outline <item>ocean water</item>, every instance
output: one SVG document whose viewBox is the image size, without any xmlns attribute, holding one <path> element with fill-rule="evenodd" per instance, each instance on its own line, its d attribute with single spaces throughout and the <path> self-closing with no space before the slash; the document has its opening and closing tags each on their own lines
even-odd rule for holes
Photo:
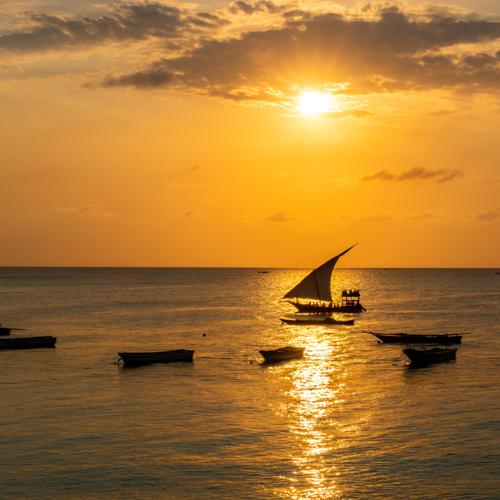
<svg viewBox="0 0 500 500">
<path fill-rule="evenodd" d="M 342 499 L 389 498 L 500 499 L 500 276 L 493 270 L 335 270 L 335 295 L 343 288 L 360 288 L 366 312 L 357 316 L 354 327 L 280 325 L 279 317 L 294 310 L 278 299 L 305 274 L 305 270 L 271 270 L 267 275 L 254 269 L 60 269 L 0 268 L 0 322 L 29 329 L 16 335 L 55 335 L 58 339 L 56 349 L 0 351 L 0 498 L 243 498 Z M 417 370 L 408 369 L 398 345 L 381 345 L 362 330 L 466 333 L 455 361 Z M 120 350 L 156 350 L 173 348 L 195 349 L 194 364 L 161 364 L 129 369 L 114 364 Z M 257 350 L 289 345 L 305 346 L 305 359 L 263 367 Z"/>
</svg>

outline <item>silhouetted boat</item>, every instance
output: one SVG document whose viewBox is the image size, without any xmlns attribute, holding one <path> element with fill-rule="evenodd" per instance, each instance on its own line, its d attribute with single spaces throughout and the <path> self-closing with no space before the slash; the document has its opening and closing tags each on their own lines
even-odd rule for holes
<svg viewBox="0 0 500 500">
<path fill-rule="evenodd" d="M 194 351 L 192 350 L 179 349 L 177 350 L 160 351 L 148 352 L 119 352 L 118 354 L 123 361 L 125 366 L 136 365 L 141 365 L 155 363 L 184 362 L 192 362 Z"/>
<path fill-rule="evenodd" d="M 359 290 L 343 290 L 341 294 L 341 303 L 334 303 L 331 294 L 331 278 L 333 270 L 339 258 L 353 248 L 354 245 L 326 262 L 314 270 L 310 273 L 292 289 L 284 295 L 283 299 L 286 299 L 301 312 L 320 313 L 340 312 L 351 313 L 360 313 L 366 310 L 360 303 L 360 294 Z"/>
<path fill-rule="evenodd" d="M 266 363 L 278 362 L 280 361 L 303 358 L 304 348 L 299 347 L 287 346 L 278 349 L 272 350 L 259 350 L 259 352 L 263 357 Z"/>
<path fill-rule="evenodd" d="M 366 331 L 363 333 L 368 333 L 373 335 L 381 341 L 385 343 L 404 343 L 408 344 L 413 343 L 423 343 L 446 344 L 457 344 L 461 343 L 462 335 L 460 334 L 422 334 L 400 333 L 386 333 L 388 334 L 377 332 Z"/>
<path fill-rule="evenodd" d="M 26 330 L 22 328 L 14 328 L 2 327 L 0 323 L 0 336 L 6 336 L 10 335 L 11 331 L 15 330 L 20 331 Z"/>
<path fill-rule="evenodd" d="M 283 317 L 279 319 L 284 323 L 295 325 L 354 325 L 354 319 L 345 320 L 341 320 L 330 317 L 322 317 L 318 315 L 305 315 L 301 317 Z"/>
<path fill-rule="evenodd" d="M 420 367 L 442 362 L 452 361 L 456 359 L 456 348 L 451 349 L 435 347 L 430 349 L 423 349 L 407 348 L 403 349 L 403 353 L 409 358 L 411 367 Z"/>
<path fill-rule="evenodd" d="M 0 339 L 0 350 L 24 349 L 45 348 L 50 348 L 55 347 L 55 345 L 57 338 L 52 336 L 40 336 L 36 337 L 21 337 L 4 339 Z"/>
</svg>

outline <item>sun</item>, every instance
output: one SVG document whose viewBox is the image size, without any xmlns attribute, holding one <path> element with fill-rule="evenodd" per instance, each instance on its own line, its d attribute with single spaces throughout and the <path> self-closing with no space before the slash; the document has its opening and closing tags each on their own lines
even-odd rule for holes
<svg viewBox="0 0 500 500">
<path fill-rule="evenodd" d="M 305 91 L 297 97 L 297 109 L 300 114 L 307 116 L 313 116 L 332 111 L 337 107 L 335 98 L 331 94 L 313 91 Z"/>
</svg>

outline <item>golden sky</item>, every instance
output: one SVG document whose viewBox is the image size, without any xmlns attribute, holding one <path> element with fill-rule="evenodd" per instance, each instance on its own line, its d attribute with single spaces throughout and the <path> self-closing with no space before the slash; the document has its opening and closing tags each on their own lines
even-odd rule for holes
<svg viewBox="0 0 500 500">
<path fill-rule="evenodd" d="M 292 1 L 124 2 L 81 0 L 4 0 L 0 12 L 0 158 L 1 228 L 0 265 L 224 266 L 314 267 L 353 243 L 360 243 L 341 264 L 356 267 L 500 267 L 500 4 L 497 0 L 433 2 Z"/>
</svg>

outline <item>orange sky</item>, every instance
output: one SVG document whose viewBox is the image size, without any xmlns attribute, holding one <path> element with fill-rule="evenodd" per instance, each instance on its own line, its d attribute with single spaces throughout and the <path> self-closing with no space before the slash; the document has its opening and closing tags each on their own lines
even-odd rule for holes
<svg viewBox="0 0 500 500">
<path fill-rule="evenodd" d="M 195 5 L 169 2 L 15 1 L 8 0 L 0 15 L 0 172 L 2 244 L 0 248 L 0 265 L 238 266 L 313 267 L 356 241 L 360 245 L 342 261 L 343 266 L 390 267 L 500 267 L 500 152 L 499 143 L 500 37 L 500 5 L 495 1 L 457 1 L 421 8 L 421 2 L 366 3 L 356 2 L 206 2 Z M 297 110 L 297 101 L 306 90 L 329 96 L 331 108 L 307 116 Z"/>
</svg>

